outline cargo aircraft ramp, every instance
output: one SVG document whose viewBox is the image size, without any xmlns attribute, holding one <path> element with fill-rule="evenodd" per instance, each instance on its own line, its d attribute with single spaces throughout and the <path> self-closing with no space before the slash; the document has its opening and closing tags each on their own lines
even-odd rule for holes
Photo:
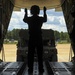
<svg viewBox="0 0 75 75">
<path fill-rule="evenodd" d="M 61 7 L 64 15 L 64 16 L 66 24 L 66 25 L 68 32 L 69 36 L 71 35 L 72 31 L 72 29 L 75 29 L 75 26 L 73 26 L 74 19 L 75 17 L 71 15 L 72 11 L 75 15 L 75 0 L 0 0 L 0 51 L 2 50 L 4 39 L 8 29 L 9 24 L 11 17 L 13 11 L 20 11 L 21 8 L 25 9 L 24 8 L 30 9 L 31 6 L 35 4 L 35 5 L 39 5 L 42 10 L 43 6 L 45 6 L 48 8 L 46 9 L 51 9 L 55 8 L 56 11 L 61 11 Z M 45 61 L 43 62 L 44 66 L 44 70 L 45 70 L 43 74 L 44 75 L 75 75 L 75 57 L 73 62 L 55 62 Z M 0 62 L 0 75 L 28 75 L 28 73 L 27 62 Z M 33 75 L 37 75 L 39 74 L 38 69 L 38 63 L 36 62 L 34 62 L 34 70 Z M 72 48 L 75 48 L 75 41 L 72 41 L 75 36 L 75 32 L 70 38 L 72 46 Z M 75 49 L 72 50 L 75 52 Z"/>
<path fill-rule="evenodd" d="M 44 63 L 43 61 L 44 69 L 44 73 L 41 75 L 75 75 L 75 64 L 71 62 L 59 62 L 61 63 L 57 62 L 51 62 L 45 61 Z M 0 65 L 0 75 L 28 75 L 28 68 L 26 63 L 22 62 L 1 62 Z M 38 71 L 38 63 L 36 62 L 34 62 L 34 68 L 33 75 L 40 75 Z"/>
</svg>

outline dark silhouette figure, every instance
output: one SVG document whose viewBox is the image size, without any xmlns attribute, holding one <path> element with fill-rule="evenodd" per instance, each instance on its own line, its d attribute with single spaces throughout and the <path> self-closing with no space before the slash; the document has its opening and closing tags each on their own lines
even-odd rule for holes
<svg viewBox="0 0 75 75">
<path fill-rule="evenodd" d="M 31 8 L 30 13 L 31 11 L 32 16 L 30 17 L 27 16 L 27 9 L 25 9 L 25 15 L 23 21 L 27 23 L 28 23 L 29 33 L 29 38 L 28 51 L 28 69 L 29 67 L 28 71 L 29 73 L 33 73 L 33 68 L 34 56 L 35 48 L 37 49 L 37 53 L 39 68 L 39 72 L 42 73 L 44 72 L 43 65 L 43 57 L 42 59 L 43 53 L 43 48 L 42 37 L 42 33 L 41 29 L 43 22 L 46 22 L 47 21 L 46 8 L 45 6 L 44 9 L 44 17 L 40 17 L 38 16 L 40 11 L 40 10 L 39 6 L 35 5 L 34 4 Z"/>
</svg>

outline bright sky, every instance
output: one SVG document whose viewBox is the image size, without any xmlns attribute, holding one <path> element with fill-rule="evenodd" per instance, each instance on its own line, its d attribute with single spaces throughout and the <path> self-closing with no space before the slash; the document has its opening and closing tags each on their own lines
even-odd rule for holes
<svg viewBox="0 0 75 75">
<path fill-rule="evenodd" d="M 63 31 L 63 32 L 67 32 L 66 26 L 63 14 L 62 12 L 57 12 L 53 9 L 49 9 L 51 10 L 47 10 L 47 22 L 43 24 L 42 28 L 45 29 L 51 29 L 56 30 L 60 32 Z M 27 23 L 24 23 L 23 21 L 24 15 L 25 13 L 23 9 L 22 8 L 20 12 L 18 12 L 14 11 L 12 14 L 12 15 L 9 26 L 8 30 L 11 30 L 15 28 L 16 29 L 23 29 L 21 28 L 25 29 L 28 29 L 28 27 Z M 43 16 L 43 11 L 40 11 L 40 16 Z M 28 13 L 30 17 L 30 13 L 28 9 Z"/>
</svg>

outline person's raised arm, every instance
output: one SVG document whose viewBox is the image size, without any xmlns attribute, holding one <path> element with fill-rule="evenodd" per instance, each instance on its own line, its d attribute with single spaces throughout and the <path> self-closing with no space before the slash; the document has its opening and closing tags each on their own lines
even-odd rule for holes
<svg viewBox="0 0 75 75">
<path fill-rule="evenodd" d="M 44 22 L 48 21 L 47 20 L 46 9 L 46 7 L 43 8 L 44 16 Z"/>
<path fill-rule="evenodd" d="M 25 8 L 25 13 L 23 21 L 26 22 L 27 22 L 27 18 L 28 16 L 27 12 L 27 8 Z"/>
</svg>

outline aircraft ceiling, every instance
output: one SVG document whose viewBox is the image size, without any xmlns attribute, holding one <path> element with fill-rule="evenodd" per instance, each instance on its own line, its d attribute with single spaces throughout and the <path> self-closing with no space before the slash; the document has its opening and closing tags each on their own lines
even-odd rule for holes
<svg viewBox="0 0 75 75">
<path fill-rule="evenodd" d="M 41 10 L 45 5 L 47 9 L 51 9 L 55 8 L 57 12 L 58 11 L 61 11 L 61 0 L 13 0 L 15 1 L 14 4 L 15 8 L 14 6 L 14 11 L 20 11 L 21 8 L 25 8 L 30 9 L 31 6 L 34 5 L 38 5 L 40 8 Z M 14 2 L 12 0 L 10 1 Z"/>
</svg>

